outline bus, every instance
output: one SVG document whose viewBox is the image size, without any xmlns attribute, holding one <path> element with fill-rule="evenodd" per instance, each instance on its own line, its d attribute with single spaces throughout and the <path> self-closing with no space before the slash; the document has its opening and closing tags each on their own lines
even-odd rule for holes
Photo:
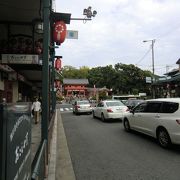
<svg viewBox="0 0 180 180">
<path fill-rule="evenodd" d="M 124 103 L 129 99 L 138 99 L 142 96 L 136 95 L 113 95 L 112 98 L 114 100 L 119 100 L 123 102 Z"/>
</svg>

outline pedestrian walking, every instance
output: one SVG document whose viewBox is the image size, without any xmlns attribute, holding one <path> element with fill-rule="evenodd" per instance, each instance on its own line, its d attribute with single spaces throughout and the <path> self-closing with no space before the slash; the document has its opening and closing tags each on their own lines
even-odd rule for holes
<svg viewBox="0 0 180 180">
<path fill-rule="evenodd" d="M 35 123 L 36 124 L 39 122 L 40 118 L 41 104 L 41 102 L 37 99 L 39 98 L 36 98 L 32 105 L 31 111 L 32 109 L 33 113 L 32 114 L 34 115 Z"/>
</svg>

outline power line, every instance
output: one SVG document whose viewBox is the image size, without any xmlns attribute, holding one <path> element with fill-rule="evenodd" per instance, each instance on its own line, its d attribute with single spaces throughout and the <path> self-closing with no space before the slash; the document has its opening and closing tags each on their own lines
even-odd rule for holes
<svg viewBox="0 0 180 180">
<path fill-rule="evenodd" d="M 147 56 L 151 49 L 151 46 L 148 50 L 143 56 L 137 63 L 134 64 L 137 65 Z"/>
<path fill-rule="evenodd" d="M 158 40 L 163 38 L 169 34 L 171 34 L 175 31 L 179 30 L 180 27 L 180 23 L 178 23 L 177 26 L 172 28 L 168 31 L 161 35 L 157 38 Z"/>
</svg>

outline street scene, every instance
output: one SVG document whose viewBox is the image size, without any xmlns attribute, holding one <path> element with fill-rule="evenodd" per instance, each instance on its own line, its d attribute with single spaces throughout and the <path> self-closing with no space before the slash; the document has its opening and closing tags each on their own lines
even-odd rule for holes
<svg viewBox="0 0 180 180">
<path fill-rule="evenodd" d="M 165 1 L 145 0 L 73 0 L 69 1 L 55 0 L 1 0 L 0 5 L 0 180 L 180 180 L 179 166 L 180 162 L 180 56 L 179 52 L 180 40 L 180 25 L 177 20 L 180 16 L 179 12 L 180 6 L 180 0 Z"/>
<path fill-rule="evenodd" d="M 123 127 L 122 121 L 116 120 L 104 123 L 99 119 L 95 118 L 91 115 L 86 114 L 74 115 L 70 109 L 71 105 L 69 105 L 69 111 L 65 110 L 61 111 L 65 107 L 66 110 L 68 105 L 58 105 L 57 108 L 60 109 L 68 146 L 76 179 L 80 180 L 87 179 L 99 180 L 103 179 L 107 180 L 111 179 L 120 180 L 132 180 L 139 179 L 154 180 L 156 179 L 161 180 L 178 180 L 180 176 L 179 170 L 180 152 L 180 146 L 175 145 L 170 149 L 164 149 L 160 147 L 155 139 L 134 131 L 130 133 L 126 132 Z"/>
</svg>

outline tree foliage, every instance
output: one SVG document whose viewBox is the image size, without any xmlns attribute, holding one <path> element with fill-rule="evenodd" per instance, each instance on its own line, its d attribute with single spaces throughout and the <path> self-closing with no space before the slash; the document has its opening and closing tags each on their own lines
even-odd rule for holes
<svg viewBox="0 0 180 180">
<path fill-rule="evenodd" d="M 118 94 L 136 94 L 140 92 L 145 92 L 149 95 L 149 85 L 145 82 L 146 77 L 152 77 L 152 73 L 149 71 L 145 71 L 139 68 L 132 64 L 127 65 L 127 64 L 118 63 L 113 67 L 112 65 L 108 65 L 103 67 L 99 66 L 99 67 L 90 68 L 86 66 L 81 67 L 78 69 L 74 67 L 70 66 L 64 66 L 62 70 L 62 74 L 64 78 L 87 78 L 89 81 L 89 87 L 94 87 L 94 85 L 98 88 L 100 88 L 105 87 L 113 90 L 113 93 Z"/>
<path fill-rule="evenodd" d="M 62 74 L 64 78 L 74 78 L 79 79 L 86 78 L 88 77 L 89 67 L 84 66 L 79 69 L 76 68 L 71 66 L 64 66 L 62 69 Z"/>
</svg>

